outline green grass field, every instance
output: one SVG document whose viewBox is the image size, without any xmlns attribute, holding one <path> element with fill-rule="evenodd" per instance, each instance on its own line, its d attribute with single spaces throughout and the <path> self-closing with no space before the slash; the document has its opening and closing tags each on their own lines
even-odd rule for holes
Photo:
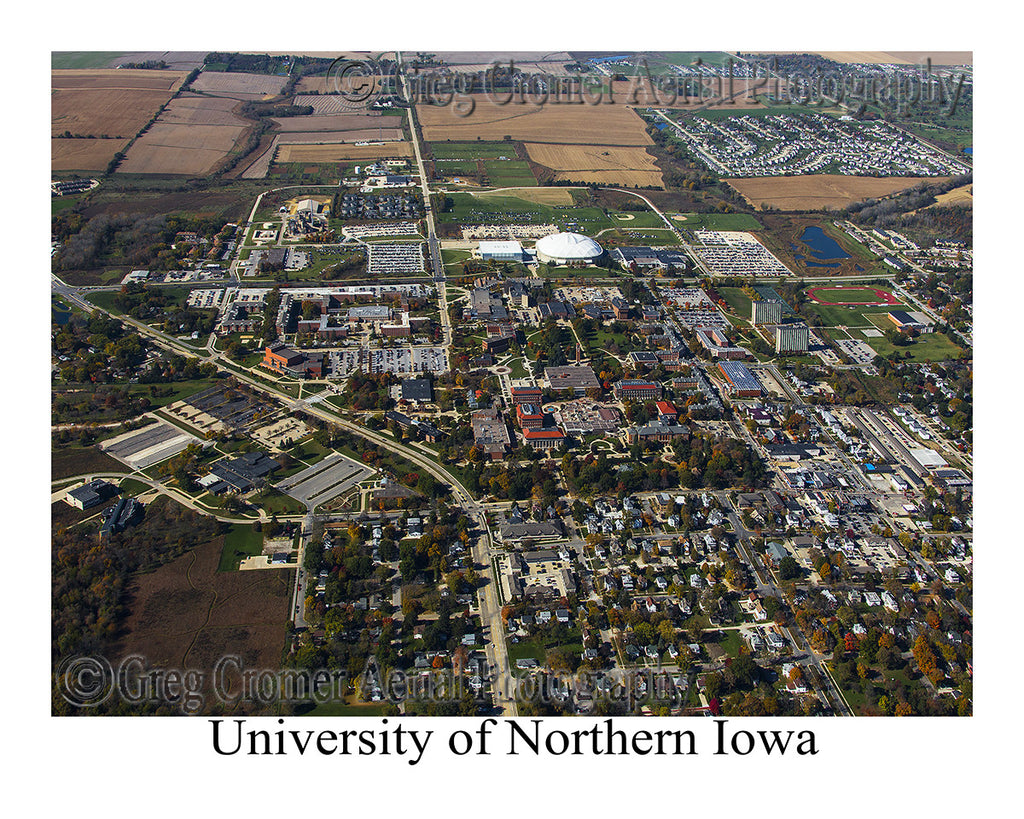
<svg viewBox="0 0 1024 819">
<path fill-rule="evenodd" d="M 527 162 L 519 160 L 491 160 L 483 162 L 485 172 L 492 186 L 497 187 L 513 187 L 536 186 L 537 182 L 530 170 Z"/>
<path fill-rule="evenodd" d="M 747 231 L 763 229 L 762 225 L 753 215 L 740 213 L 686 213 L 682 214 L 666 214 L 669 218 L 679 229 L 696 230 L 702 229 L 730 231 Z M 671 217 L 680 215 L 685 216 L 686 220 L 678 220 Z"/>
<path fill-rule="evenodd" d="M 734 287 L 718 287 L 718 292 L 725 300 L 732 311 L 745 320 L 749 321 L 751 316 L 751 299 L 743 292 L 742 288 Z"/>
<path fill-rule="evenodd" d="M 872 288 L 866 288 L 857 290 L 824 288 L 816 288 L 813 297 L 824 301 L 845 302 L 852 302 L 870 304 L 878 301 L 878 297 Z M 876 288 L 891 295 L 890 290 L 883 288 Z"/>
<path fill-rule="evenodd" d="M 930 333 L 920 335 L 908 346 L 896 347 L 883 337 L 863 339 L 884 358 L 895 352 L 902 354 L 910 353 L 909 361 L 917 363 L 937 362 L 960 358 L 964 350 L 942 333 Z"/>
<path fill-rule="evenodd" d="M 252 524 L 230 524 L 229 529 L 225 536 L 220 562 L 218 566 L 218 571 L 236 571 L 242 558 L 261 554 L 263 546 L 263 533 L 255 531 Z"/>
<path fill-rule="evenodd" d="M 269 489 L 266 493 L 261 495 L 259 499 L 259 504 L 268 515 L 294 515 L 303 514 L 306 510 L 305 505 L 275 489 Z"/>
<path fill-rule="evenodd" d="M 507 142 L 481 142 L 436 142 L 429 145 L 435 159 L 496 159 L 503 156 L 515 159 L 516 154 L 513 146 Z"/>
<path fill-rule="evenodd" d="M 128 473 L 129 469 L 111 456 L 94 447 L 68 447 L 52 451 L 51 458 L 51 479 L 56 480 L 82 474 L 105 472 L 117 473 L 121 472 Z"/>
<path fill-rule="evenodd" d="M 126 52 L 75 51 L 66 52 L 53 51 L 51 55 L 51 70 L 78 69 L 90 69 L 105 68 L 113 61 L 121 57 L 125 56 Z"/>
<path fill-rule="evenodd" d="M 876 326 L 868 317 L 880 314 L 883 318 L 885 313 L 895 309 L 901 309 L 902 305 L 863 307 L 856 305 L 847 306 L 818 304 L 808 299 L 805 303 L 805 309 L 810 309 L 819 315 L 827 327 L 835 327 L 870 328 Z"/>
</svg>

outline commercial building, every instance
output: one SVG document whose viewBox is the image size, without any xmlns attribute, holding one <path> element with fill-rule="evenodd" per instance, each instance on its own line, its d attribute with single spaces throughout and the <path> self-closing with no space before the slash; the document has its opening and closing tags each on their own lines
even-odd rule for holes
<svg viewBox="0 0 1024 819">
<path fill-rule="evenodd" d="M 759 397 L 762 393 L 761 385 L 757 379 L 743 363 L 737 362 L 723 362 L 717 366 L 726 381 L 728 390 L 734 397 Z"/>
<path fill-rule="evenodd" d="M 782 319 L 782 303 L 773 301 L 763 301 L 759 300 L 751 302 L 751 320 L 754 325 L 777 324 L 781 323 Z"/>
<path fill-rule="evenodd" d="M 775 328 L 775 350 L 776 354 L 791 353 L 807 353 L 809 344 L 809 327 L 805 324 L 793 324 L 789 325 L 780 325 Z"/>
</svg>

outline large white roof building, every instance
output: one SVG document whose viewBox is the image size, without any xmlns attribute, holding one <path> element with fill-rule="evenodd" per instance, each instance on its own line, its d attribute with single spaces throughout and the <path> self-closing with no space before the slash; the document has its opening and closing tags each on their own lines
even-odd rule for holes
<svg viewBox="0 0 1024 819">
<path fill-rule="evenodd" d="M 557 233 L 542 238 L 537 242 L 536 249 L 538 260 L 542 262 L 562 265 L 577 262 L 592 262 L 601 256 L 605 251 L 595 240 L 576 233 Z"/>
</svg>

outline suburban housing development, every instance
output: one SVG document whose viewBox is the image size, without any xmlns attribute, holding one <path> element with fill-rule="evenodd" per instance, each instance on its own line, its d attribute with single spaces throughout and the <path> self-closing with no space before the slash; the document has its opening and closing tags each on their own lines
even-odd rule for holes
<svg viewBox="0 0 1024 819">
<path fill-rule="evenodd" d="M 927 94 L 910 106 L 885 96 L 808 104 L 787 83 L 792 72 L 903 78 L 920 69 L 904 55 L 584 52 L 489 54 L 447 52 L 316 55 L 219 52 L 56 52 L 52 55 L 51 372 L 53 714 L 456 715 L 970 716 L 973 712 L 973 410 L 972 67 L 969 59 L 928 67 L 935 82 L 959 82 L 957 102 Z M 69 694 L 68 663 L 83 655 L 210 669 L 226 655 L 292 681 L 322 672 L 335 682 L 326 700 L 291 684 L 224 703 L 222 690 L 204 683 L 188 706 L 173 699 L 83 701 Z M 362 97 L 343 81 L 337 60 L 374 67 Z M 488 93 L 473 82 L 494 62 Z"/>
</svg>

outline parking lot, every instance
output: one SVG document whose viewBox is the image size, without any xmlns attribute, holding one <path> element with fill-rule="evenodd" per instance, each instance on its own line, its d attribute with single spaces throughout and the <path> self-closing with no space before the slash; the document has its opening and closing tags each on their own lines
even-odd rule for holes
<svg viewBox="0 0 1024 819">
<path fill-rule="evenodd" d="M 296 474 L 277 484 L 276 488 L 312 508 L 349 491 L 362 481 L 374 475 L 375 471 L 339 453 L 332 453 L 322 461 Z"/>
<path fill-rule="evenodd" d="M 134 469 L 142 469 L 171 457 L 199 439 L 167 423 L 159 422 L 142 429 L 126 433 L 101 444 L 100 448 Z"/>
</svg>

